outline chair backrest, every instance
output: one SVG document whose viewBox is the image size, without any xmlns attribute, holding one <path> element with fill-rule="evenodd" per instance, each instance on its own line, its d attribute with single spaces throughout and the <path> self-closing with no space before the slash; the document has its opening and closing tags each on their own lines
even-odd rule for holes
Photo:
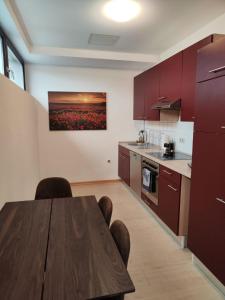
<svg viewBox="0 0 225 300">
<path fill-rule="evenodd" d="M 101 197 L 98 203 L 99 205 L 99 207 L 103 215 L 108 226 L 109 226 L 111 219 L 113 206 L 112 202 L 110 198 L 106 196 L 102 196 L 104 197 Z"/>
<path fill-rule="evenodd" d="M 127 228 L 123 222 L 119 220 L 117 220 L 113 222 L 110 228 L 110 231 L 116 244 L 125 265 L 127 267 L 130 250 L 130 237 L 129 232 Z"/>
<path fill-rule="evenodd" d="M 43 199 L 56 198 L 72 197 L 72 193 L 71 189 L 70 184 L 66 179 L 59 177 L 49 177 L 51 178 L 46 178 L 40 181 L 37 187 L 35 196 L 35 200 Z"/>
</svg>

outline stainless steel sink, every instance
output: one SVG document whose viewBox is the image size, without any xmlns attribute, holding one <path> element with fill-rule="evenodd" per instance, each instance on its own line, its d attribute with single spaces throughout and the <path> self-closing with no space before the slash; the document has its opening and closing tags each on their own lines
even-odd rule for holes
<svg viewBox="0 0 225 300">
<path fill-rule="evenodd" d="M 142 143 L 132 142 L 128 142 L 128 145 L 131 146 L 137 147 L 139 149 L 148 149 L 153 146 L 155 146 L 149 143 Z"/>
<path fill-rule="evenodd" d="M 145 145 L 140 143 L 134 142 L 129 142 L 128 145 L 133 146 L 143 146 Z"/>
</svg>

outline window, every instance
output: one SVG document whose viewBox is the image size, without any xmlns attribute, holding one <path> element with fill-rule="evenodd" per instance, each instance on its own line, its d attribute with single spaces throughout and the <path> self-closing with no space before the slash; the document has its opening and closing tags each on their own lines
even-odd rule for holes
<svg viewBox="0 0 225 300">
<path fill-rule="evenodd" d="M 19 53 L 18 52 L 1 28 L 0 29 L 0 73 L 3 74 L 23 89 L 25 89 L 24 70 L 24 63 Z"/>
<path fill-rule="evenodd" d="M 1 36 L 0 37 L 0 73 L 3 74 L 4 74 L 4 63 L 3 48 L 3 40 Z"/>
<path fill-rule="evenodd" d="M 8 61 L 8 75 L 9 79 L 16 83 L 19 86 L 23 89 L 24 89 L 24 78 L 23 69 L 23 65 L 19 60 L 12 50 L 11 51 L 10 47 L 7 47 Z"/>
</svg>

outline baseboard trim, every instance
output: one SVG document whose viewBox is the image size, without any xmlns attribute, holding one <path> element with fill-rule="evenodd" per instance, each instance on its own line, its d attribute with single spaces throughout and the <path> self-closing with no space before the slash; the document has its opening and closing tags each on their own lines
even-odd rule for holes
<svg viewBox="0 0 225 300">
<path fill-rule="evenodd" d="M 69 183 L 73 186 L 84 185 L 101 184 L 114 183 L 117 183 L 121 181 L 121 179 L 112 179 L 110 180 L 104 180 L 88 181 L 77 182 L 73 182 Z"/>
<path fill-rule="evenodd" d="M 213 286 L 224 296 L 225 296 L 225 287 L 215 276 L 194 254 L 192 254 L 192 262 L 200 271 Z"/>
</svg>

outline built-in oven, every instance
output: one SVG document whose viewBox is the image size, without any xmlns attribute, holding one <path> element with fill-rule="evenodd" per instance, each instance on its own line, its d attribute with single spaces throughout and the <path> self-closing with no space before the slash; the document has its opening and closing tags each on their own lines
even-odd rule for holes
<svg viewBox="0 0 225 300">
<path fill-rule="evenodd" d="M 153 161 L 143 157 L 142 160 L 142 193 L 150 200 L 156 205 L 158 205 L 158 186 L 159 168 L 159 164 Z"/>
</svg>

